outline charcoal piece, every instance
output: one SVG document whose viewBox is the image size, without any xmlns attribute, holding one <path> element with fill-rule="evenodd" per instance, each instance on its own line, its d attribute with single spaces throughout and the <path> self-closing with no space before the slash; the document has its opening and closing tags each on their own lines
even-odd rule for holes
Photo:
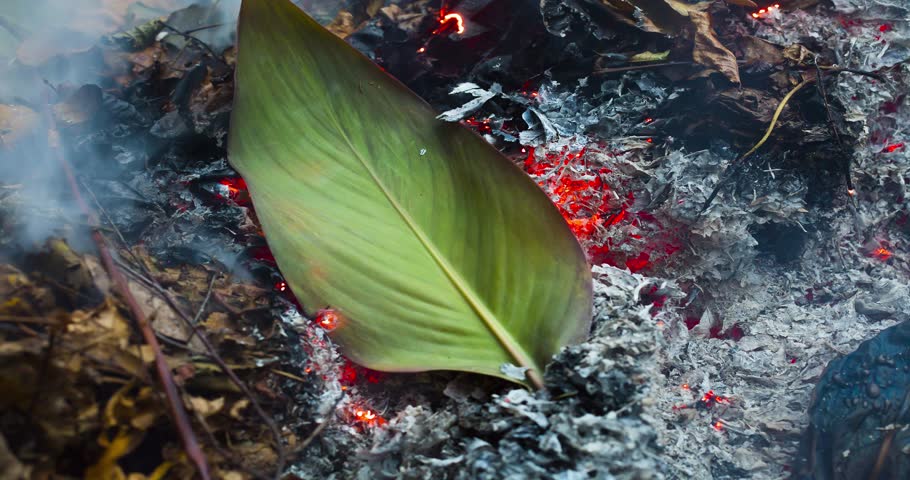
<svg viewBox="0 0 910 480">
<path fill-rule="evenodd" d="M 615 21 L 615 17 L 611 13 L 609 9 L 604 7 L 597 2 L 582 0 L 564 1 L 542 0 L 539 7 L 545 25 L 552 34 L 562 37 L 570 36 L 581 37 L 591 34 L 599 40 L 608 40 L 613 39 L 617 36 L 617 32 L 610 28 Z"/>
<path fill-rule="evenodd" d="M 177 111 L 171 111 L 160 118 L 152 127 L 150 131 L 150 135 L 167 140 L 174 140 L 188 135 L 190 131 L 184 120 Z"/>
<path fill-rule="evenodd" d="M 910 322 L 904 322 L 880 332 L 877 336 L 861 344 L 854 352 L 830 362 L 815 389 L 809 411 L 810 422 L 802 441 L 794 479 L 803 480 L 893 479 L 910 478 L 910 431 L 901 427 L 910 421 Z M 878 474 L 874 475 L 879 458 L 881 458 Z"/>
<path fill-rule="evenodd" d="M 807 234 L 799 226 L 772 222 L 756 225 L 749 229 L 758 243 L 757 248 L 760 253 L 771 256 L 780 263 L 788 263 L 799 259 L 805 248 Z"/>
</svg>

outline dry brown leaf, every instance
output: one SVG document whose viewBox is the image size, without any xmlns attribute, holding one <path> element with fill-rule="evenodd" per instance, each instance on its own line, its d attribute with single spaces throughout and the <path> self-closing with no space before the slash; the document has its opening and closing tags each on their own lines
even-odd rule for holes
<svg viewBox="0 0 910 480">
<path fill-rule="evenodd" d="M 86 123 L 95 117 L 101 106 L 102 102 L 102 91 L 97 85 L 84 85 L 73 93 L 64 101 L 55 105 L 53 108 L 55 117 L 59 125 L 63 127 L 73 126 Z"/>
<path fill-rule="evenodd" d="M 770 122 L 779 100 L 766 91 L 744 87 L 733 87 L 721 92 L 711 99 L 710 103 L 718 109 L 718 113 L 727 117 L 737 119 L 737 125 L 741 128 L 749 128 L 757 131 Z"/>
<path fill-rule="evenodd" d="M 248 442 L 233 445 L 233 450 L 236 454 L 245 459 L 245 463 L 253 470 L 267 471 L 275 462 L 277 458 L 276 452 L 269 443 L 258 443 Z"/>
<path fill-rule="evenodd" d="M 600 0 L 610 12 L 629 21 L 634 21 L 635 26 L 645 31 L 662 34 L 670 37 L 685 36 L 693 39 L 693 61 L 717 71 L 734 83 L 740 83 L 739 73 L 736 58 L 717 38 L 711 24 L 711 17 L 707 10 L 712 3 L 708 1 L 692 4 L 679 0 Z"/>
<path fill-rule="evenodd" d="M 711 18 L 708 12 L 693 10 L 689 12 L 689 17 L 695 26 L 693 58 L 696 63 L 710 67 L 718 71 L 735 84 L 740 84 L 739 71 L 735 55 L 722 44 L 716 37 L 711 24 Z"/>
<path fill-rule="evenodd" d="M 393 4 L 380 8 L 379 11 L 393 23 L 406 32 L 414 32 L 419 26 L 428 13 L 424 11 L 415 12 L 402 10 L 397 4 Z"/>
<path fill-rule="evenodd" d="M 365 6 L 365 12 L 368 17 L 371 18 L 378 14 L 380 10 L 383 6 L 386 0 L 369 0 Z"/>
<path fill-rule="evenodd" d="M 799 44 L 793 44 L 784 48 L 783 53 L 783 57 L 797 65 L 802 64 L 806 59 L 813 58 L 814 54 L 804 46 Z"/>
<path fill-rule="evenodd" d="M 48 280 L 51 285 L 56 286 L 55 290 L 58 295 L 64 296 L 71 305 L 97 304 L 101 298 L 90 271 L 84 263 L 81 256 L 74 252 L 63 239 L 53 238 L 47 241 L 45 247 L 38 253 L 30 256 L 36 270 L 40 272 L 40 277 Z"/>
<path fill-rule="evenodd" d="M 130 290 L 143 312 L 150 321 L 155 331 L 178 341 L 185 341 L 190 340 L 191 330 L 162 297 L 158 292 L 138 281 L 129 280 L 128 285 Z M 193 348 L 201 348 L 198 344 Z"/>
<path fill-rule="evenodd" d="M 784 61 L 782 50 L 779 46 L 759 38 L 752 36 L 746 36 L 739 39 L 738 42 L 743 53 L 743 59 L 747 65 L 765 64 L 766 65 L 777 65 Z"/>
<path fill-rule="evenodd" d="M 25 106 L 0 104 L 0 151 L 16 145 L 16 143 L 34 133 L 38 127 L 40 118 L 38 114 Z"/>
<path fill-rule="evenodd" d="M 358 25 L 355 24 L 353 14 L 345 10 L 340 10 L 332 22 L 324 27 L 328 30 L 340 38 L 344 39 L 351 34 L 357 29 Z"/>
</svg>

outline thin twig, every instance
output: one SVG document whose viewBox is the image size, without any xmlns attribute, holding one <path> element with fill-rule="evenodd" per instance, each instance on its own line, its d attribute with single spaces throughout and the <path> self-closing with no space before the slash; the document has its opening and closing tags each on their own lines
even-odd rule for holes
<svg viewBox="0 0 910 480">
<path fill-rule="evenodd" d="M 224 361 L 208 338 L 179 306 L 175 299 L 165 290 L 161 288 L 160 292 L 165 300 L 178 315 L 195 333 L 206 349 L 210 357 L 229 378 L 250 400 L 252 405 L 260 417 L 264 421 L 274 437 L 277 459 L 276 471 L 273 478 L 277 480 L 282 476 L 286 462 L 286 455 L 280 431 L 272 418 L 265 410 L 249 388 Z"/>
<path fill-rule="evenodd" d="M 295 453 L 299 454 L 306 450 L 306 449 L 332 422 L 335 411 L 345 395 L 343 391 L 340 396 L 336 400 L 333 407 L 325 419 L 306 437 L 296 449 Z"/>
<path fill-rule="evenodd" d="M 186 454 L 203 480 L 211 480 L 211 474 L 207 461 L 193 430 L 169 367 L 153 330 L 128 286 L 127 280 L 116 264 L 104 237 L 98 229 L 93 229 L 92 237 L 98 249 L 99 255 L 112 283 L 114 289 L 125 303 L 144 338 L 145 342 L 153 352 L 157 376 L 164 392 L 173 421 L 180 437 Z M 48 130 L 48 142 L 63 171 L 76 203 L 92 225 L 100 225 L 97 217 L 82 195 L 73 170 L 60 145 L 60 135 L 51 112 L 49 98 L 44 107 L 44 117 Z"/>
<path fill-rule="evenodd" d="M 821 77 L 822 70 L 817 61 L 817 56 L 815 62 L 818 79 L 817 86 L 825 107 L 829 129 L 838 147 L 839 153 L 845 157 L 844 164 L 844 175 L 846 182 L 848 194 L 853 195 L 855 190 L 852 182 L 851 173 L 852 156 L 846 152 L 845 147 L 835 123 L 833 115 L 829 104 L 823 79 Z"/>
<path fill-rule="evenodd" d="M 192 321 L 192 329 L 189 336 L 186 340 L 188 344 L 200 331 L 195 327 L 197 327 L 212 294 L 214 284 L 218 276 L 217 274 L 212 274 L 208 286 L 205 296 Z"/>
<path fill-rule="evenodd" d="M 188 35 L 202 31 L 227 25 L 232 25 L 237 22 L 232 22 L 230 23 L 221 23 L 208 25 L 191 29 L 184 31 L 184 33 Z"/>
<path fill-rule="evenodd" d="M 198 325 L 200 319 L 208 303 L 211 296 L 213 290 L 214 284 L 217 278 L 217 274 L 213 274 L 210 280 L 205 297 L 192 321 L 192 325 L 194 326 Z"/>
<path fill-rule="evenodd" d="M 273 436 L 276 444 L 277 466 L 273 479 L 279 479 L 283 472 L 287 456 L 284 448 L 280 431 L 272 418 L 266 412 L 249 388 L 224 361 L 213 345 L 204 333 L 198 330 L 198 326 L 193 324 L 191 318 L 186 314 L 172 295 L 152 278 L 147 277 L 121 264 L 123 269 L 145 283 L 163 298 L 168 305 L 195 334 L 203 344 L 211 360 L 219 367 L 250 401 L 257 414 L 266 424 Z"/>
<path fill-rule="evenodd" d="M 851 73 L 876 79 L 882 82 L 886 82 L 885 77 L 880 74 L 873 72 L 849 68 L 840 67 L 834 66 L 828 66 L 820 65 L 816 67 L 836 75 L 842 73 Z"/>
<path fill-rule="evenodd" d="M 178 35 L 183 37 L 188 40 L 196 43 L 205 49 L 210 55 L 214 59 L 220 61 L 224 64 L 224 60 L 218 55 L 214 51 L 211 47 L 201 40 L 189 34 L 175 28 L 171 26 L 166 23 L 161 24 L 167 29 Z"/>
<path fill-rule="evenodd" d="M 868 480 L 878 480 L 892 446 L 894 438 L 897 432 L 896 428 L 889 431 L 885 436 L 880 446 L 878 454 L 873 469 L 868 478 Z"/>
<path fill-rule="evenodd" d="M 672 62 L 651 63 L 619 67 L 598 69 L 593 71 L 592 74 L 597 75 L 601 75 L 605 74 L 647 69 L 659 68 L 673 66 L 694 65 L 696 62 L 686 61 L 670 61 Z"/>
<path fill-rule="evenodd" d="M 758 150 L 770 137 L 783 110 L 793 95 L 815 79 L 809 78 L 802 81 L 786 94 L 779 104 L 763 137 L 747 152 L 732 162 L 722 174 L 715 187 L 704 203 L 699 213 L 699 216 L 708 209 L 734 168 L 748 157 Z"/>
</svg>

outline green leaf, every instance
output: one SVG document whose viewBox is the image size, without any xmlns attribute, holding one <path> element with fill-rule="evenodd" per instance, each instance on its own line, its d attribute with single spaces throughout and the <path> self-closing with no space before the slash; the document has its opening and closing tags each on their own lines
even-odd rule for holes
<svg viewBox="0 0 910 480">
<path fill-rule="evenodd" d="M 528 379 L 541 388 L 543 367 L 561 347 L 587 333 L 591 310 L 591 276 L 584 254 L 556 208 L 530 178 L 477 135 L 456 124 L 440 122 L 426 103 L 286 0 L 244 0 L 240 14 L 235 99 L 229 143 L 230 161 L 246 180 L 271 249 L 292 290 L 310 313 L 329 306 L 340 313 L 338 327 L 330 333 L 352 360 L 380 371 L 462 370 L 511 379 L 500 369 L 505 363 L 529 368 Z"/>
</svg>

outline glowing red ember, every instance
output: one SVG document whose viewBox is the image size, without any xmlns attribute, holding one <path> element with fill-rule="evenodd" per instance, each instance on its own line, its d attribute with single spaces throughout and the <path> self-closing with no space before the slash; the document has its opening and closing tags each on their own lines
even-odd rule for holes
<svg viewBox="0 0 910 480">
<path fill-rule="evenodd" d="M 780 4 L 774 4 L 772 5 L 761 9 L 756 12 L 752 12 L 751 16 L 756 19 L 761 18 L 771 13 L 772 11 L 780 9 Z"/>
<path fill-rule="evenodd" d="M 320 311 L 316 318 L 316 323 L 328 331 L 332 331 L 338 326 L 339 320 L 339 316 L 335 311 L 330 309 Z"/>
<path fill-rule="evenodd" d="M 904 149 L 905 145 L 902 141 L 898 143 L 892 144 L 886 146 L 882 151 L 882 153 L 892 153 L 898 150 L 900 150 Z"/>
<path fill-rule="evenodd" d="M 357 422 L 364 426 L 371 427 L 381 426 L 387 423 L 385 419 L 373 410 L 368 408 L 356 407 L 352 407 L 351 413 Z"/>
<path fill-rule="evenodd" d="M 456 33 L 460 34 L 464 33 L 465 29 L 463 17 L 457 13 L 449 13 L 444 15 L 440 21 L 441 24 L 444 24 L 451 20 L 455 20 L 456 24 Z"/>
<path fill-rule="evenodd" d="M 250 198 L 245 180 L 240 177 L 231 177 L 221 179 L 218 183 L 225 187 L 227 195 L 222 195 L 225 197 L 233 201 L 237 204 L 243 206 L 247 206 L 251 204 Z"/>
<path fill-rule="evenodd" d="M 892 256 L 892 252 L 887 249 L 883 247 L 879 247 L 872 252 L 872 256 L 882 261 L 887 261 Z"/>
</svg>

